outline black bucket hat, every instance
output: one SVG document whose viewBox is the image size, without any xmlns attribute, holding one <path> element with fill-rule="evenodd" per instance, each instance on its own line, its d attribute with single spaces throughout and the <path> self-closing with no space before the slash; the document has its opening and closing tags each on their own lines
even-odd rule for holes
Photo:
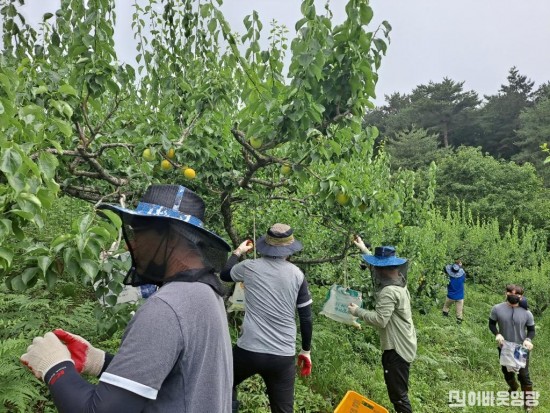
<svg viewBox="0 0 550 413">
<path fill-rule="evenodd" d="M 282 257 L 289 256 L 303 249 L 303 247 L 300 241 L 296 240 L 293 235 L 293 230 L 288 224 L 275 223 L 267 232 L 267 234 L 259 238 L 256 242 L 256 250 L 261 254 L 265 256 L 278 257 Z"/>
</svg>

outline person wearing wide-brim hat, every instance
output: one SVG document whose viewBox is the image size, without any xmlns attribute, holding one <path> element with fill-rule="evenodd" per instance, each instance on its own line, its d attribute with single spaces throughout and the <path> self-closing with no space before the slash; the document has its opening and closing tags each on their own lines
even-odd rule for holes
<svg viewBox="0 0 550 413">
<path fill-rule="evenodd" d="M 449 282 L 447 286 L 447 294 L 442 311 L 443 316 L 448 317 L 450 306 L 454 303 L 456 307 L 456 313 L 457 323 L 461 324 L 463 320 L 463 312 L 465 292 L 465 285 L 466 273 L 462 266 L 461 260 L 456 259 L 453 264 L 449 264 L 444 267 L 444 272 L 449 278 Z"/>
<path fill-rule="evenodd" d="M 132 267 L 125 282 L 130 284 L 155 283 L 161 288 L 143 303 L 127 326 L 119 351 L 114 356 L 94 347 L 82 337 L 60 329 L 35 339 L 21 359 L 40 378 L 49 386 L 54 402 L 60 411 L 105 411 L 107 405 L 110 411 L 139 412 L 157 411 L 170 412 L 220 412 L 227 413 L 231 411 L 232 365 L 231 344 L 223 298 L 224 286 L 214 273 L 222 268 L 230 248 L 226 242 L 204 226 L 204 201 L 193 191 L 178 185 L 154 185 L 148 188 L 135 210 L 103 203 L 99 208 L 112 211 L 122 218 L 124 236 L 132 259 Z M 100 376 L 98 385 L 93 385 L 84 380 L 78 373 Z"/>
<path fill-rule="evenodd" d="M 348 309 L 351 314 L 358 317 L 379 331 L 381 348 L 383 352 L 382 359 L 382 364 L 384 371 L 384 377 L 390 400 L 398 413 L 411 413 L 412 409 L 408 396 L 408 382 L 410 366 L 416 355 L 417 345 L 416 331 L 413 323 L 410 302 L 410 295 L 406 285 L 405 268 L 408 264 L 407 259 L 397 256 L 395 247 L 391 246 L 376 247 L 372 255 L 361 238 L 357 236 L 354 240 L 355 245 L 362 251 L 362 259 L 366 262 L 371 274 L 376 290 L 376 299 L 374 311 L 369 311 L 350 303 Z"/>
<path fill-rule="evenodd" d="M 272 412 L 292 412 L 294 401 L 295 360 L 296 344 L 296 331 L 295 312 L 299 314 L 302 351 L 299 352 L 298 361 L 302 375 L 309 375 L 311 371 L 311 360 L 310 351 L 312 332 L 311 297 L 305 277 L 299 268 L 287 260 L 289 256 L 302 250 L 302 244 L 294 237 L 293 230 L 289 225 L 277 223 L 255 242 L 256 250 L 262 256 L 257 259 L 246 259 L 238 264 L 239 257 L 253 249 L 253 243 L 249 240 L 243 242 L 234 250 L 221 274 L 222 280 L 232 282 L 243 282 L 245 287 L 245 312 L 242 333 L 233 349 L 234 377 L 234 391 L 233 412 L 238 412 L 237 386 L 248 377 L 259 374 L 265 382 Z"/>
</svg>

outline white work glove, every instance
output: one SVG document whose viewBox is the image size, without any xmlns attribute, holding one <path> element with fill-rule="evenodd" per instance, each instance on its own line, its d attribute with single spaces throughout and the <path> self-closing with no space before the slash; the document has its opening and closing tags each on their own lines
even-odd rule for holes
<svg viewBox="0 0 550 413">
<path fill-rule="evenodd" d="M 522 345 L 525 348 L 529 351 L 531 351 L 533 349 L 533 345 L 530 339 L 525 339 Z"/>
<path fill-rule="evenodd" d="M 71 358 L 71 354 L 67 348 L 52 332 L 48 332 L 42 337 L 35 337 L 31 345 L 27 348 L 27 352 L 20 357 L 20 361 L 29 368 L 34 375 L 40 380 L 44 380 L 44 377 L 51 368 L 60 363 L 66 361 L 70 361 L 74 363 Z"/>
<path fill-rule="evenodd" d="M 503 336 L 501 334 L 497 334 L 495 337 L 495 341 L 499 344 L 498 345 L 502 347 L 502 344 L 503 346 L 505 340 Z"/>
<path fill-rule="evenodd" d="M 371 254 L 370 250 L 367 248 L 360 236 L 357 235 L 353 240 L 353 243 L 360 249 L 362 253 L 367 254 Z"/>
<path fill-rule="evenodd" d="M 95 348 L 86 340 L 80 336 L 67 332 L 61 329 L 55 329 L 54 333 L 67 347 L 71 358 L 75 365 L 76 370 L 80 373 L 91 375 L 97 377 L 101 373 L 105 360 L 105 351 Z"/>
<path fill-rule="evenodd" d="M 254 245 L 252 241 L 250 240 L 246 240 L 240 244 L 233 252 L 234 255 L 240 256 L 247 253 L 248 252 L 253 249 Z"/>
<path fill-rule="evenodd" d="M 311 374 L 312 366 L 310 351 L 301 350 L 298 356 L 297 364 L 300 369 L 300 375 L 303 377 L 309 376 Z"/>
</svg>

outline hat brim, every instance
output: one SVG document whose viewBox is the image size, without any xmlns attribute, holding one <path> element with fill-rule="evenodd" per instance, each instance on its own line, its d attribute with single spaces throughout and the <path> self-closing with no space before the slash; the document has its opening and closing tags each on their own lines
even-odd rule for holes
<svg viewBox="0 0 550 413">
<path fill-rule="evenodd" d="M 266 243 L 265 238 L 265 234 L 256 241 L 256 251 L 265 256 L 280 257 L 289 256 L 303 249 L 301 242 L 295 239 L 291 244 L 283 246 L 274 246 Z"/>
<path fill-rule="evenodd" d="M 464 276 L 464 270 L 461 268 L 458 269 L 460 270 L 455 271 L 452 269 L 452 265 L 447 265 L 445 268 L 448 275 L 455 278 L 460 278 L 463 274 Z"/>
<path fill-rule="evenodd" d="M 364 261 L 371 265 L 378 267 L 399 266 L 407 262 L 407 259 L 393 256 L 389 257 L 379 258 L 373 255 L 363 254 L 362 257 Z"/>
<path fill-rule="evenodd" d="M 171 209 L 156 205 L 141 203 L 140 202 L 135 210 L 131 210 L 115 204 L 100 204 L 97 209 L 108 209 L 120 215 L 124 216 L 125 220 L 130 219 L 134 217 L 168 219 L 174 220 L 191 227 L 204 235 L 214 243 L 218 248 L 229 252 L 231 248 L 229 244 L 215 233 L 205 228 L 202 221 L 196 217 L 179 213 Z"/>
</svg>

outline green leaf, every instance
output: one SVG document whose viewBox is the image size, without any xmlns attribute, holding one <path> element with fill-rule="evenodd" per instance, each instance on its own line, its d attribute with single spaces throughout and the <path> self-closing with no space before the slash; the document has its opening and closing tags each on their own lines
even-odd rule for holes
<svg viewBox="0 0 550 413">
<path fill-rule="evenodd" d="M 71 234 L 62 234 L 57 237 L 51 242 L 50 247 L 50 248 L 54 249 L 58 246 L 62 245 L 71 240 L 75 237 Z"/>
<path fill-rule="evenodd" d="M 91 260 L 84 259 L 79 262 L 79 264 L 80 268 L 84 271 L 85 275 L 91 280 L 93 280 L 97 274 L 99 270 L 99 267 L 97 263 Z"/>
<path fill-rule="evenodd" d="M 100 211 L 99 209 L 99 214 L 106 217 L 110 220 L 112 224 L 116 226 L 116 228 L 120 228 L 122 225 L 122 221 L 118 214 L 112 211 L 105 209 L 101 209 Z"/>
<path fill-rule="evenodd" d="M 46 152 L 41 152 L 38 158 L 38 165 L 41 172 L 47 179 L 53 179 L 55 176 L 56 170 L 59 164 L 58 160 L 53 154 Z"/>
<path fill-rule="evenodd" d="M 386 43 L 381 39 L 377 38 L 373 40 L 373 41 L 378 51 L 379 51 L 384 54 L 386 53 L 387 47 Z"/>
<path fill-rule="evenodd" d="M 364 25 L 368 25 L 372 19 L 373 17 L 373 12 L 372 8 L 365 3 L 360 3 L 360 14 L 361 24 Z"/>
<path fill-rule="evenodd" d="M 34 204 L 38 207 L 41 208 L 42 206 L 42 204 L 40 200 L 36 195 L 29 193 L 25 192 L 23 192 L 19 194 L 18 199 L 20 199 L 28 201 Z"/>
<path fill-rule="evenodd" d="M 6 262 L 6 265 L 2 265 L 3 268 L 6 269 L 10 267 L 13 259 L 13 251 L 7 249 L 3 247 L 0 247 L 0 258 Z"/>
<path fill-rule="evenodd" d="M 39 271 L 39 267 L 33 267 L 25 269 L 21 275 L 22 280 L 25 285 L 29 285 L 34 280 L 37 275 Z"/>
<path fill-rule="evenodd" d="M 22 159 L 20 154 L 15 150 L 11 148 L 7 148 L 2 154 L 2 157 L 0 161 L 0 170 L 9 175 L 14 175 L 22 164 Z"/>
<path fill-rule="evenodd" d="M 217 27 L 217 20 L 213 19 L 211 19 L 208 24 L 208 28 L 210 33 L 214 33 Z"/>
<path fill-rule="evenodd" d="M 74 229 L 78 230 L 79 234 L 86 234 L 87 230 L 91 223 L 92 218 L 90 214 L 87 214 L 79 220 L 74 222 L 73 225 L 73 229 Z"/>
<path fill-rule="evenodd" d="M 303 18 L 297 21 L 295 25 L 295 31 L 298 32 L 303 25 L 307 23 L 308 19 L 307 18 Z"/>
<path fill-rule="evenodd" d="M 42 86 L 34 87 L 32 91 L 35 96 L 43 94 L 48 92 L 48 87 L 44 85 L 40 85 Z"/>
<path fill-rule="evenodd" d="M 67 84 L 64 84 L 59 87 L 59 92 L 66 95 L 71 95 L 77 97 L 78 97 L 78 94 L 76 90 L 71 85 Z"/>
<path fill-rule="evenodd" d="M 26 286 L 23 281 L 21 275 L 17 275 L 9 280 L 10 287 L 14 290 L 17 291 L 21 291 L 19 292 L 25 291 L 27 287 Z"/>
<path fill-rule="evenodd" d="M 98 226 L 94 226 L 88 230 L 89 233 L 93 233 L 97 235 L 106 240 L 112 239 L 111 238 L 111 234 L 104 228 Z"/>
<path fill-rule="evenodd" d="M 115 295 L 108 295 L 105 297 L 105 301 L 107 305 L 112 306 L 116 305 L 117 301 L 117 296 Z"/>
<path fill-rule="evenodd" d="M 37 260 L 38 266 L 42 271 L 44 275 L 45 277 L 47 272 L 52 262 L 52 258 L 48 256 L 39 256 L 41 257 L 37 257 Z"/>
<path fill-rule="evenodd" d="M 71 118 L 73 114 L 73 110 L 71 106 L 66 102 L 62 102 L 62 112 L 66 117 L 70 119 Z"/>
<path fill-rule="evenodd" d="M 61 133 L 67 137 L 67 138 L 72 136 L 72 129 L 71 125 L 67 122 L 61 119 L 53 117 L 52 120 L 58 128 Z"/>
<path fill-rule="evenodd" d="M 46 284 L 48 289 L 53 289 L 57 280 L 58 277 L 55 271 L 51 270 L 50 270 L 46 273 L 45 278 Z"/>
</svg>

